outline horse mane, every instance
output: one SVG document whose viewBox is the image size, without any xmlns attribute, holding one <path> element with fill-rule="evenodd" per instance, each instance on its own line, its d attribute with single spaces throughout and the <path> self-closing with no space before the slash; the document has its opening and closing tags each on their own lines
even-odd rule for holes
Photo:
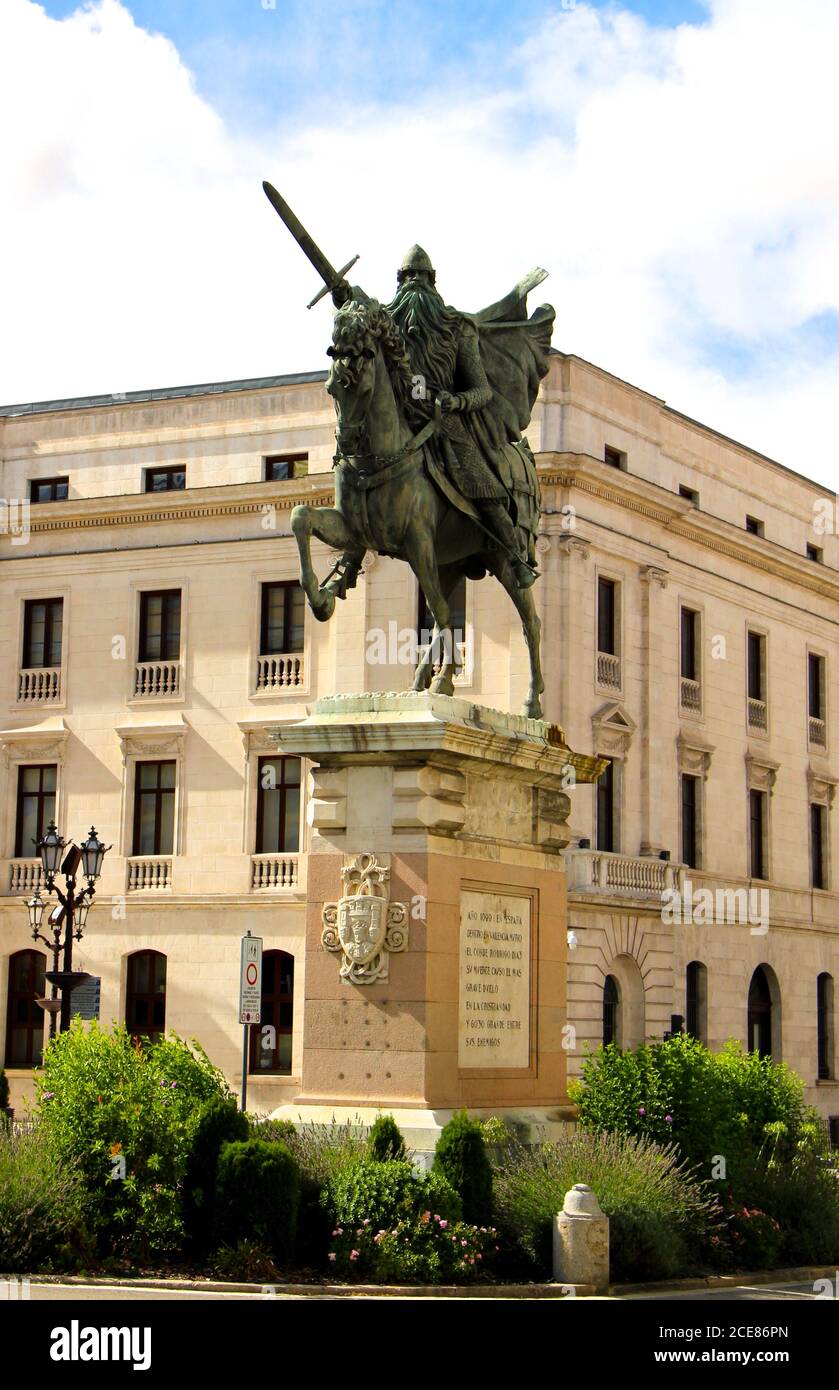
<svg viewBox="0 0 839 1390">
<path fill-rule="evenodd" d="M 381 348 L 384 360 L 397 401 L 404 416 L 409 419 L 421 413 L 418 407 L 422 404 L 414 396 L 414 379 L 405 343 L 400 329 L 387 310 L 376 299 L 366 302 L 350 301 L 340 308 L 334 317 L 332 345 L 326 350 L 334 362 L 334 376 L 344 388 L 355 385 L 359 377 L 363 358 L 375 356 L 377 348 Z"/>
</svg>

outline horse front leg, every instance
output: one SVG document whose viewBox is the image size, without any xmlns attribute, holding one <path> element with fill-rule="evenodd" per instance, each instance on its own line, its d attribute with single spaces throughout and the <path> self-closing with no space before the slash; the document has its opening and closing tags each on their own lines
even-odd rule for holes
<svg viewBox="0 0 839 1390">
<path fill-rule="evenodd" d="M 315 508 L 303 504 L 293 507 L 290 520 L 291 528 L 297 542 L 300 559 L 300 582 L 315 618 L 326 622 L 333 614 L 335 603 L 335 594 L 331 588 L 321 585 L 313 568 L 311 554 L 311 541 L 313 536 L 336 550 L 353 550 L 353 542 L 342 514 L 334 508 Z"/>
<path fill-rule="evenodd" d="M 439 571 L 435 558 L 433 536 L 429 533 L 418 539 L 407 551 L 406 556 L 425 596 L 434 621 L 434 630 L 429 648 L 416 670 L 412 689 L 419 691 L 428 688 L 439 644 L 443 645 L 443 661 L 439 672 L 431 683 L 432 693 L 452 695 L 455 668 L 453 635 L 450 625 L 450 612 L 446 588 Z"/>
</svg>

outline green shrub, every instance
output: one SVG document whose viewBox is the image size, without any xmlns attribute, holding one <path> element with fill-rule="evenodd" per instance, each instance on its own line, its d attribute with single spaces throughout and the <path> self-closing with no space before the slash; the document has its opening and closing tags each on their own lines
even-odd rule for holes
<svg viewBox="0 0 839 1390">
<path fill-rule="evenodd" d="M 692 1269 L 692 1252 L 700 1236 L 721 1226 L 721 1210 L 717 1198 L 680 1161 L 675 1145 L 662 1146 L 645 1137 L 578 1129 L 554 1143 L 530 1146 L 513 1141 L 493 1164 L 496 1223 L 508 1248 L 511 1269 L 547 1278 L 552 1268 L 552 1232 L 554 1215 L 562 1210 L 565 1194 L 576 1183 L 586 1183 L 593 1189 L 605 1214 L 610 1217 L 610 1261 L 612 1279 L 665 1278 Z"/>
<path fill-rule="evenodd" d="M 297 1130 L 293 1122 L 285 1119 L 275 1119 L 263 1116 L 258 1116 L 248 1113 L 249 1137 L 267 1142 L 281 1141 L 291 1147 L 296 1137 Z"/>
<path fill-rule="evenodd" d="M 371 1128 L 368 1138 L 368 1150 L 370 1157 L 377 1161 L 404 1161 L 407 1155 L 404 1139 L 392 1115 L 386 1114 L 378 1117 Z"/>
<path fill-rule="evenodd" d="M 785 1066 L 743 1050 L 738 1043 L 728 1043 L 720 1053 L 712 1053 L 693 1037 L 681 1033 L 667 1040 L 623 1052 L 612 1043 L 584 1060 L 581 1081 L 570 1087 L 583 1128 L 618 1131 L 666 1143 L 675 1141 L 684 1160 L 697 1166 L 702 1177 L 711 1178 L 714 1156 L 725 1157 L 729 1184 L 754 1160 L 770 1130 L 775 1129 L 779 1157 L 793 1154 L 811 1118 L 803 1102 L 803 1082 Z"/>
<path fill-rule="evenodd" d="M 44 1127 L 36 1126 L 16 1135 L 7 1127 L 0 1131 L 0 1270 L 3 1274 L 30 1273 L 71 1268 L 89 1251 L 86 1234 L 84 1183 L 75 1163 L 62 1161 L 48 1144 Z"/>
<path fill-rule="evenodd" d="M 78 1020 L 48 1045 L 39 1082 L 37 1108 L 50 1149 L 61 1162 L 78 1166 L 87 1191 L 90 1228 L 101 1250 L 142 1260 L 164 1256 L 177 1249 L 183 1236 L 180 1190 L 189 1155 L 192 1135 L 203 1105 L 214 1096 L 229 1097 L 227 1085 L 197 1043 L 191 1046 L 172 1035 L 160 1042 L 142 1047 L 135 1044 L 123 1026 L 107 1030 Z"/>
<path fill-rule="evenodd" d="M 0 1112 L 9 1107 L 9 1097 L 10 1093 L 8 1080 L 4 1069 L 0 1067 Z"/>
<path fill-rule="evenodd" d="M 196 1251 L 204 1251 L 209 1248 L 213 1236 L 215 1184 L 219 1154 L 223 1144 L 248 1139 L 252 1133 L 248 1117 L 239 1110 L 235 1099 L 216 1096 L 201 1107 L 190 1144 L 183 1182 L 183 1213 L 186 1232 Z"/>
<path fill-rule="evenodd" d="M 367 1154 L 367 1140 L 364 1126 L 359 1118 L 358 1123 L 333 1121 L 329 1124 L 303 1123 L 285 1140 L 300 1166 L 301 1190 L 298 1223 L 298 1261 L 307 1267 L 320 1268 L 325 1264 L 333 1223 L 328 1206 L 322 1199 L 322 1195 L 340 1170 Z"/>
<path fill-rule="evenodd" d="M 462 1198 L 464 1220 L 479 1226 L 487 1224 L 492 1218 L 492 1170 L 480 1122 L 470 1120 L 465 1110 L 456 1113 L 444 1128 L 438 1140 L 433 1162 L 433 1170 L 443 1175 Z"/>
<path fill-rule="evenodd" d="M 266 1283 L 279 1281 L 280 1275 L 268 1250 L 254 1241 L 242 1240 L 234 1246 L 222 1246 L 216 1254 L 214 1261 L 214 1270 L 219 1277 L 226 1280 Z"/>
<path fill-rule="evenodd" d="M 374 1231 L 393 1228 L 402 1220 L 419 1216 L 428 1209 L 450 1223 L 462 1218 L 462 1206 L 459 1196 L 440 1174 L 417 1175 L 409 1162 L 396 1160 L 380 1162 L 370 1158 L 362 1158 L 340 1170 L 324 1194 L 323 1201 L 335 1228 L 355 1229 L 366 1225 Z"/>
<path fill-rule="evenodd" d="M 492 1228 L 480 1228 L 461 1222 L 450 1222 L 432 1210 L 405 1215 L 391 1227 L 378 1229 L 367 1223 L 355 1228 L 336 1227 L 329 1259 L 332 1270 L 340 1277 L 355 1281 L 388 1284 L 470 1282 L 490 1274 L 497 1251 L 497 1232 Z"/>
<path fill-rule="evenodd" d="M 737 1191 L 729 1194 L 727 1205 L 729 1209 L 758 1209 L 777 1222 L 781 1230 L 776 1255 L 778 1264 L 790 1266 L 839 1263 L 839 1180 L 822 1157 L 806 1153 L 793 1160 L 780 1162 L 767 1157 L 764 1152 L 741 1176 Z M 770 1267 L 775 1261 L 769 1259 L 764 1267 Z"/>
<path fill-rule="evenodd" d="M 292 1259 L 296 1232 L 300 1183 L 298 1165 L 289 1149 L 281 1142 L 266 1143 L 257 1139 L 223 1144 L 218 1160 L 215 1197 L 216 1235 L 219 1243 L 235 1244 L 248 1239 L 265 1247 L 274 1259 L 287 1262 Z"/>
</svg>

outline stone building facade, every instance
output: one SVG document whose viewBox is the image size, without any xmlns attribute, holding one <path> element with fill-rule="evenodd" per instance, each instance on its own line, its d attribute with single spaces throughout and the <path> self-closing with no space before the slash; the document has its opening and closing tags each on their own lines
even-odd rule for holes
<svg viewBox="0 0 839 1390">
<path fill-rule="evenodd" d="M 31 942 L 24 904 L 40 877 L 30 838 L 52 813 L 64 835 L 80 839 L 93 822 L 111 849 L 75 964 L 101 978 L 101 1018 L 196 1036 L 232 1079 L 238 1072 L 242 1036 L 236 1017 L 240 935 L 251 928 L 270 953 L 263 1016 L 276 1026 L 272 1050 L 252 1053 L 251 1104 L 265 1110 L 293 1100 L 300 1078 L 306 873 L 306 767 L 278 759 L 268 729 L 301 719 L 317 695 L 407 689 L 422 604 L 408 567 L 370 555 L 359 583 L 330 624 L 317 624 L 299 603 L 289 511 L 297 501 L 331 502 L 334 413 L 319 372 L 287 377 L 5 408 L 0 413 L 0 704 L 0 1048 L 17 1099 L 28 1092 L 41 1043 L 38 995 L 45 954 Z M 629 1045 L 684 1024 L 716 1048 L 732 1037 L 790 1062 L 826 1118 L 838 1113 L 833 980 L 839 965 L 834 799 L 836 780 L 839 554 L 832 493 L 669 408 L 664 402 L 573 356 L 554 353 L 529 429 L 544 492 L 536 595 L 543 624 L 546 717 L 562 725 L 572 748 L 611 759 L 608 777 L 572 793 L 572 842 L 568 849 L 570 1071 L 604 1035 Z M 518 710 L 526 688 L 526 652 L 513 608 L 496 584 L 466 585 L 460 695 L 493 708 Z M 315 546 L 324 573 L 333 557 Z"/>
</svg>

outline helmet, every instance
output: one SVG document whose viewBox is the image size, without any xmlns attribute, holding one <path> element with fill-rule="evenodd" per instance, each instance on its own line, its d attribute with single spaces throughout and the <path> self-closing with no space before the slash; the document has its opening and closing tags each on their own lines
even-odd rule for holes
<svg viewBox="0 0 839 1390">
<path fill-rule="evenodd" d="M 404 279 L 407 272 L 411 270 L 420 270 L 425 272 L 433 284 L 436 277 L 430 257 L 421 246 L 415 244 L 408 251 L 404 257 L 396 277 L 400 283 Z"/>
</svg>

